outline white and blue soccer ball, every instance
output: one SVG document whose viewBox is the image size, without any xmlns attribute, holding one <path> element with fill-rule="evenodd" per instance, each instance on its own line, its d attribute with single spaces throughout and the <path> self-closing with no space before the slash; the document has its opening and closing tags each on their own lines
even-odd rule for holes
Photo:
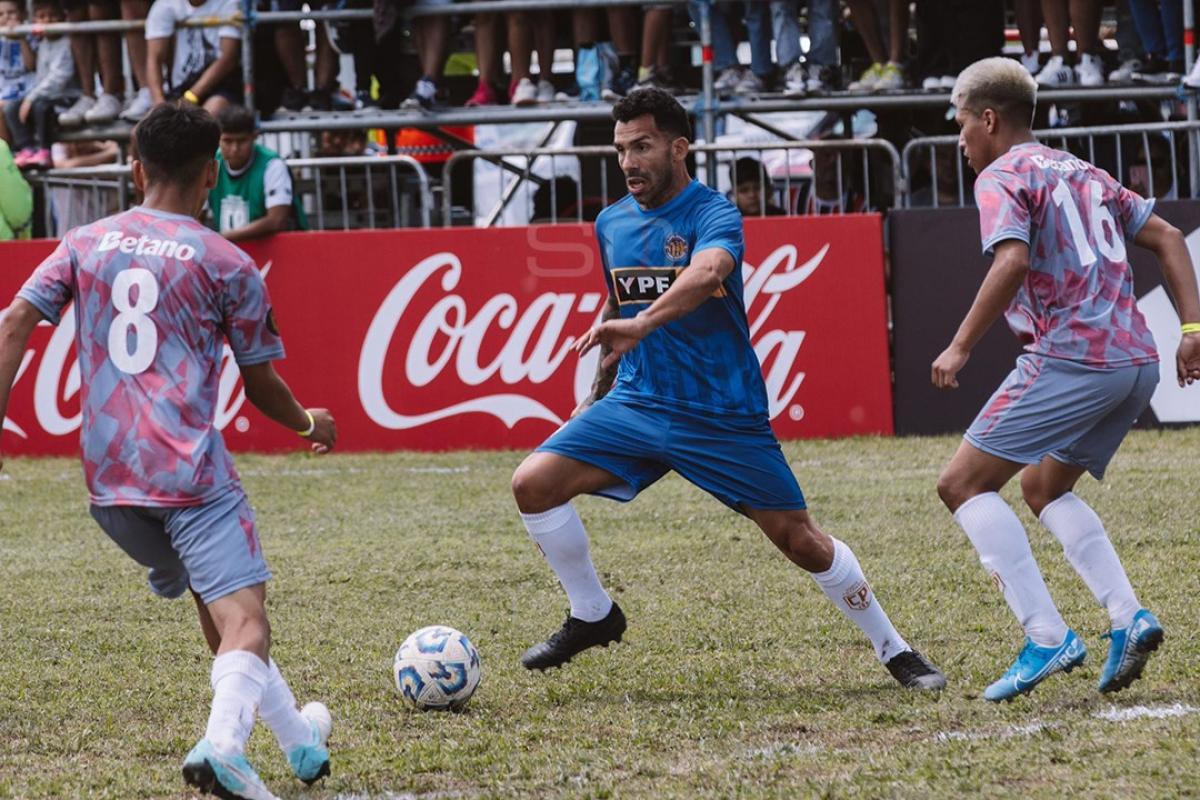
<svg viewBox="0 0 1200 800">
<path fill-rule="evenodd" d="M 393 675 L 396 687 L 406 701 L 420 710 L 462 710 L 477 688 L 481 678 L 481 666 L 479 653 L 467 636 L 455 629 L 445 626 L 436 625 L 419 629 L 406 638 L 396 653 L 393 668 Z"/>
</svg>

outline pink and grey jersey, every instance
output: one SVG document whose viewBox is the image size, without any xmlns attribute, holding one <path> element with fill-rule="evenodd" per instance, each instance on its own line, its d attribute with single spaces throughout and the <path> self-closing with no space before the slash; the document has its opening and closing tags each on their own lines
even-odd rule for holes
<svg viewBox="0 0 1200 800">
<path fill-rule="evenodd" d="M 1125 188 L 1104 171 L 1067 153 L 1036 143 L 1022 143 L 998 158 L 977 177 L 974 192 L 979 211 L 984 254 L 990 253 L 1003 240 L 1016 239 L 1029 244 L 1031 269 L 1006 314 L 1007 322 L 1029 352 L 1106 368 L 1152 363 L 1158 360 L 1154 339 L 1135 301 L 1132 270 L 1127 258 L 1127 246 L 1152 214 L 1154 203 Z"/>
<path fill-rule="evenodd" d="M 136 208 L 71 231 L 18 292 L 51 322 L 58 325 L 63 310 L 73 299 L 81 383 L 81 445 L 85 476 L 94 505 L 196 506 L 239 484 L 233 462 L 214 423 L 223 350 L 227 341 L 239 366 L 281 359 L 285 353 L 274 325 L 266 285 L 249 255 L 189 217 L 143 208 Z"/>
</svg>

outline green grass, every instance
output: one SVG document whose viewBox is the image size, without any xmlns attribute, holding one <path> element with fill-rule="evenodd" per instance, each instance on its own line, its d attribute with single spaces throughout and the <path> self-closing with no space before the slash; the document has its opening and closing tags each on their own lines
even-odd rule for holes
<svg viewBox="0 0 1200 800">
<path fill-rule="evenodd" d="M 933 489 L 938 468 L 954 449 L 955 439 L 871 439 L 793 443 L 785 446 L 820 524 L 853 545 L 879 597 L 903 633 L 944 668 L 951 686 L 940 698 L 902 692 L 875 661 L 868 644 L 803 573 L 788 564 L 752 525 L 676 477 L 666 478 L 629 506 L 586 497 L 579 501 L 598 568 L 631 620 L 625 644 L 581 656 L 562 671 L 529 675 L 516 662 L 522 650 L 561 623 L 565 598 L 519 522 L 507 486 L 519 452 L 239 458 L 275 577 L 268 592 L 277 659 L 301 701 L 323 698 L 335 715 L 333 776 L 309 791 L 291 779 L 268 731 L 256 730 L 249 751 L 265 780 L 284 797 L 427 795 L 442 797 L 732 797 L 1186 796 L 1200 794 L 1200 713 L 1111 723 L 1095 715 L 1116 706 L 1200 707 L 1198 620 L 1200 429 L 1130 435 L 1103 485 L 1086 478 L 1078 491 L 1103 517 L 1142 600 L 1160 615 L 1169 637 L 1142 681 L 1114 698 L 1095 693 L 1107 619 L 1064 560 L 1055 540 L 1020 506 L 1047 581 L 1067 620 L 1083 635 L 1091 653 L 1084 669 L 1051 679 L 1029 697 L 1001 707 L 982 702 L 978 692 L 1006 667 L 1021 643 L 1019 630 Z M 187 797 L 177 769 L 207 718 L 209 664 L 189 601 L 165 602 L 150 595 L 140 569 L 107 540 L 87 514 L 79 467 L 74 461 L 17 459 L 6 463 L 0 498 L 0 797 Z M 466 631 L 481 649 L 485 677 L 466 714 L 421 714 L 407 710 L 390 683 L 390 658 L 407 632 L 437 622 Z"/>
</svg>

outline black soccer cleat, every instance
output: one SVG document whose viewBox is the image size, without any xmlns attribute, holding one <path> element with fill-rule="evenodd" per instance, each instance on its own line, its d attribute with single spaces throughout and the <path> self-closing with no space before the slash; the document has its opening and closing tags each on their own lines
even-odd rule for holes
<svg viewBox="0 0 1200 800">
<path fill-rule="evenodd" d="M 563 626 L 546 640 L 529 648 L 521 658 L 522 665 L 529 670 L 543 670 L 553 667 L 558 667 L 570 661 L 572 657 L 589 648 L 599 646 L 606 647 L 613 642 L 620 642 L 627 626 L 625 616 L 615 601 L 607 617 L 595 622 L 587 622 L 568 615 Z"/>
<path fill-rule="evenodd" d="M 906 650 L 892 657 L 885 665 L 893 677 L 905 688 L 932 691 L 940 691 L 946 688 L 946 678 L 933 664 L 916 650 Z"/>
</svg>

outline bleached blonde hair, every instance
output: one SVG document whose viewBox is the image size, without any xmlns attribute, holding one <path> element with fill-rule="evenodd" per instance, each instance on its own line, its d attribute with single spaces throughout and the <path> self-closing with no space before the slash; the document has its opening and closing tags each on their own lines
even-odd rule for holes
<svg viewBox="0 0 1200 800">
<path fill-rule="evenodd" d="M 951 103 L 957 108 L 965 109 L 977 115 L 981 114 L 987 108 L 991 108 L 1005 120 L 1024 125 L 1032 125 L 1033 112 L 1036 105 L 1037 83 L 1029 72 L 1016 60 L 1004 57 L 990 57 L 973 63 L 960 73 L 951 92 Z"/>
</svg>

